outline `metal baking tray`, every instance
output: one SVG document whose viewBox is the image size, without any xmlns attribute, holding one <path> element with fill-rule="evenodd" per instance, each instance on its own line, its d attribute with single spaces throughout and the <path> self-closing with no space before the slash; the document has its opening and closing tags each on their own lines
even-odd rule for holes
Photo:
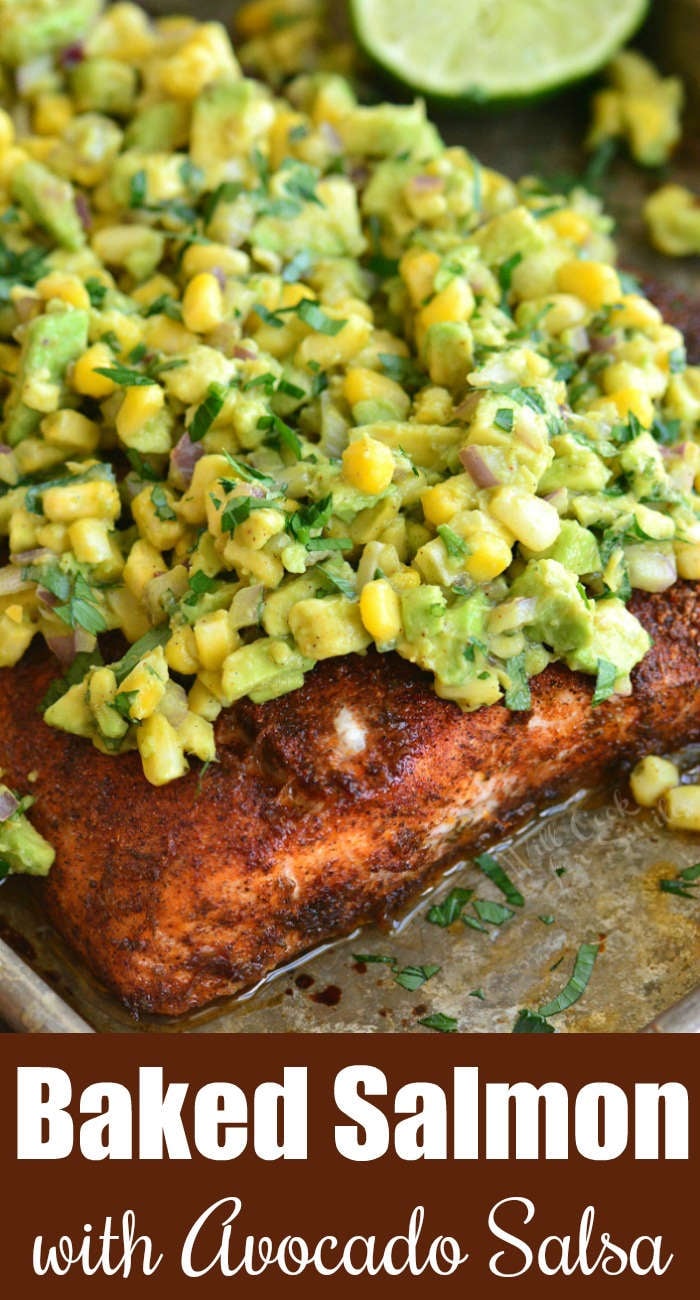
<svg viewBox="0 0 700 1300">
<path fill-rule="evenodd" d="M 426 921 L 427 908 L 457 884 L 477 890 L 481 898 L 499 896 L 471 863 L 454 869 L 428 900 L 426 895 L 387 932 L 373 927 L 305 957 L 267 979 L 247 994 L 175 1020 L 133 1017 L 91 977 L 42 916 L 40 882 L 10 879 L 0 890 L 0 1014 L 11 1027 L 26 1032 L 411 1032 L 426 1015 L 439 1011 L 456 1018 L 461 1032 L 511 1032 L 520 1007 L 536 1008 L 566 984 L 580 942 L 597 942 L 601 947 L 592 978 L 583 999 L 553 1021 L 559 1032 L 700 1032 L 697 904 L 659 890 L 659 880 L 700 859 L 699 838 L 670 832 L 655 814 L 637 809 L 625 794 L 622 772 L 619 787 L 587 793 L 538 818 L 498 849 L 498 858 L 525 896 L 525 907 L 502 928 L 485 933 L 444 931 Z M 486 163 L 514 176 L 534 171 L 553 177 L 580 171 L 588 95 L 585 88 L 555 102 L 495 117 L 444 116 L 438 121 L 449 143 L 464 143 Z M 623 263 L 695 298 L 700 288 L 700 261 L 674 263 L 656 256 L 645 242 L 640 213 L 642 198 L 659 180 L 625 164 L 617 164 L 605 197 L 616 218 Z M 438 964 L 441 972 L 412 994 L 397 985 L 388 964 L 357 963 L 354 953 L 394 956 L 400 966 Z M 681 10 L 688 37 L 675 47 L 700 46 L 700 4 L 693 0 L 662 5 L 666 25 Z M 148 6 L 161 12 L 192 9 L 204 16 L 229 19 L 231 4 L 160 0 Z M 683 152 L 673 164 L 672 174 L 698 188 L 700 167 L 691 129 Z M 700 749 L 681 755 L 686 771 L 700 765 Z"/>
</svg>

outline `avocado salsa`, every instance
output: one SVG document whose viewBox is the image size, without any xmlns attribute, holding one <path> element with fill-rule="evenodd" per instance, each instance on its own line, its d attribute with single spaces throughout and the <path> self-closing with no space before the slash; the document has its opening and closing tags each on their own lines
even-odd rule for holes
<svg viewBox="0 0 700 1300">
<path fill-rule="evenodd" d="M 4 405 L 0 449 L 0 667 L 15 665 L 39 634 L 65 670 L 45 703 L 45 720 L 113 755 L 138 748 L 147 780 L 159 786 L 186 773 L 190 757 L 213 761 L 217 713 L 245 695 L 258 703 L 298 688 L 316 663 L 331 656 L 393 651 L 431 673 L 437 693 L 469 711 L 501 700 L 513 711 L 530 708 L 530 680 L 555 659 L 596 678 L 595 703 L 630 690 L 630 672 L 649 649 L 650 638 L 626 605 L 633 590 L 661 592 L 679 577 L 699 579 L 700 369 L 686 366 L 683 338 L 615 265 L 610 220 L 584 188 L 559 197 L 534 177 L 514 183 L 441 140 L 421 105 L 359 104 L 349 83 L 334 73 L 302 74 L 279 93 L 243 75 L 223 26 L 181 17 L 152 20 L 135 4 L 0 2 L 3 108 L 0 112 L 0 375 Z M 99 637 L 120 631 L 131 648 L 117 662 L 104 662 Z"/>
</svg>

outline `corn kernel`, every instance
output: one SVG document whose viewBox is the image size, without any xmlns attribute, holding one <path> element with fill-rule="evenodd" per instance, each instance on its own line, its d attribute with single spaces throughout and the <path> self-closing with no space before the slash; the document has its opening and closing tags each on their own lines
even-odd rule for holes
<svg viewBox="0 0 700 1300">
<path fill-rule="evenodd" d="M 189 766 L 184 756 L 175 730 L 162 714 L 154 713 L 137 728 L 136 738 L 145 776 L 152 785 L 161 786 L 184 775 L 188 770 Z"/>
<path fill-rule="evenodd" d="M 173 495 L 167 487 L 163 488 L 161 501 L 157 503 L 154 499 L 152 486 L 148 486 L 135 496 L 131 504 L 132 515 L 141 535 L 159 552 L 172 550 L 183 535 L 183 526 L 175 516 Z M 172 514 L 172 518 L 161 518 L 161 516 Z"/>
<path fill-rule="evenodd" d="M 132 698 L 129 704 L 129 715 L 133 720 L 140 721 L 151 716 L 155 711 L 163 698 L 169 678 L 168 669 L 163 647 L 159 646 L 147 654 L 141 660 L 120 684 L 119 693 Z"/>
<path fill-rule="evenodd" d="M 682 578 L 694 581 L 700 580 L 700 544 L 675 542 L 674 546 L 678 575 Z"/>
<path fill-rule="evenodd" d="M 182 305 L 183 322 L 186 328 L 196 334 L 207 333 L 223 322 L 224 316 L 224 307 L 222 291 L 216 276 L 207 272 L 200 272 L 189 282 L 183 296 Z"/>
<path fill-rule="evenodd" d="M 512 558 L 511 549 L 505 540 L 492 532 L 475 532 L 469 539 L 469 553 L 465 561 L 466 572 L 478 583 L 489 582 L 509 568 Z"/>
<path fill-rule="evenodd" d="M 658 309 L 651 302 L 640 295 L 630 294 L 623 294 L 620 300 L 620 306 L 613 309 L 610 314 L 610 323 L 613 328 L 625 328 L 647 330 L 655 330 L 662 322 L 662 316 Z"/>
<path fill-rule="evenodd" d="M 163 315 L 156 315 L 144 321 L 143 330 L 144 340 L 149 348 L 171 355 L 175 354 L 186 353 L 198 344 L 198 339 L 181 323 Z"/>
<path fill-rule="evenodd" d="M 106 398 L 116 391 L 117 386 L 111 378 L 97 373 L 98 369 L 113 368 L 114 360 L 111 350 L 105 343 L 95 343 L 77 360 L 73 368 L 71 379 L 72 388 L 80 394 L 98 399 Z"/>
<path fill-rule="evenodd" d="M 54 271 L 38 281 L 35 287 L 41 298 L 45 301 L 55 298 L 65 302 L 69 305 L 82 310 L 88 310 L 90 306 L 90 300 L 89 295 L 77 276 Z"/>
<path fill-rule="evenodd" d="M 71 548 L 79 562 L 95 565 L 109 562 L 112 558 L 112 552 L 110 536 L 107 521 L 98 519 L 81 519 L 70 525 L 68 532 Z"/>
<path fill-rule="evenodd" d="M 529 493 L 520 487 L 510 485 L 497 488 L 492 494 L 489 504 L 489 508 L 494 517 L 507 526 L 522 545 L 536 552 L 545 550 L 554 543 L 561 529 L 561 521 L 555 508 L 548 502 Z"/>
<path fill-rule="evenodd" d="M 334 366 L 346 364 L 368 343 L 372 333 L 372 324 L 356 312 L 348 317 L 344 326 L 336 335 L 331 336 L 320 333 L 312 333 L 302 340 L 297 353 L 298 363 L 303 366 L 313 363 L 326 370 Z M 329 317 L 334 314 L 328 311 Z"/>
<path fill-rule="evenodd" d="M 348 446 L 343 453 L 343 477 L 352 487 L 371 495 L 377 495 L 385 491 L 391 483 L 395 467 L 393 454 L 386 445 L 366 435 L 362 435 Z"/>
<path fill-rule="evenodd" d="M 15 623 L 5 612 L 0 613 L 0 668 L 11 667 L 17 663 L 29 646 L 36 631 L 36 626 L 29 622 Z"/>
<path fill-rule="evenodd" d="M 353 367 L 348 370 L 343 383 L 343 394 L 351 407 L 366 401 L 383 401 L 395 406 L 401 413 L 405 412 L 407 400 L 406 394 L 398 383 L 387 376 L 363 367 Z"/>
<path fill-rule="evenodd" d="M 197 621 L 193 628 L 197 656 L 202 667 L 207 671 L 216 671 L 221 668 L 224 660 L 236 647 L 237 640 L 230 623 L 227 611 L 218 610 L 202 616 Z"/>
<path fill-rule="evenodd" d="M 119 437 L 126 442 L 160 411 L 164 404 L 164 391 L 157 383 L 143 386 L 130 386 L 125 389 L 123 400 L 116 417 L 116 426 Z"/>
<path fill-rule="evenodd" d="M 469 474 L 459 474 L 423 491 L 421 502 L 425 519 L 436 527 L 449 522 L 456 513 L 474 503 L 477 490 Z"/>
<path fill-rule="evenodd" d="M 73 103 L 68 95 L 51 93 L 38 96 L 34 109 L 33 120 L 33 129 L 38 135 L 47 136 L 60 136 L 63 132 L 73 117 L 74 111 Z"/>
<path fill-rule="evenodd" d="M 423 304 L 432 292 L 435 276 L 440 266 L 440 258 L 437 253 L 416 247 L 408 250 L 401 258 L 399 268 L 401 276 L 408 289 L 412 305 L 417 309 Z"/>
<path fill-rule="evenodd" d="M 216 695 L 211 692 L 206 684 L 198 677 L 190 691 L 188 699 L 190 711 L 202 717 L 211 722 L 215 721 L 222 709 L 223 705 Z"/>
<path fill-rule="evenodd" d="M 376 579 L 368 583 L 363 587 L 360 598 L 360 612 L 364 626 L 377 643 L 384 643 L 392 641 L 400 634 L 402 626 L 399 597 L 387 579 Z"/>
<path fill-rule="evenodd" d="M 99 429 L 97 425 L 79 412 L 69 409 L 61 409 L 44 417 L 40 426 L 43 437 L 47 443 L 66 452 L 87 454 L 96 450 L 99 442 Z"/>
<path fill-rule="evenodd" d="M 223 272 L 225 276 L 238 277 L 246 274 L 250 266 L 250 260 L 244 252 L 219 243 L 191 244 L 186 250 L 182 259 L 182 271 L 186 279 L 190 280 L 201 272 L 209 272 L 216 268 Z"/>
<path fill-rule="evenodd" d="M 645 428 L 651 428 L 654 420 L 654 406 L 648 394 L 633 388 L 626 387 L 608 395 L 608 399 L 616 408 L 623 420 L 627 419 L 630 414 L 634 415 Z"/>
<path fill-rule="evenodd" d="M 556 275 L 557 286 L 563 293 L 571 293 L 578 297 L 594 310 L 600 310 L 605 304 L 619 303 L 622 296 L 619 278 L 614 268 L 606 263 L 580 260 L 573 260 L 565 263 L 558 268 Z"/>
<path fill-rule="evenodd" d="M 676 766 L 668 760 L 654 755 L 649 755 L 636 764 L 630 775 L 630 784 L 631 792 L 637 804 L 644 807 L 653 807 L 662 795 L 679 784 L 680 775 Z"/>
<path fill-rule="evenodd" d="M 214 761 L 216 757 L 216 746 L 214 732 L 211 722 L 195 712 L 189 711 L 176 730 L 177 737 L 184 752 L 192 754 L 203 762 L 208 763 Z"/>
<path fill-rule="evenodd" d="M 544 218 L 544 222 L 551 227 L 560 238 L 568 240 L 579 245 L 584 244 L 590 236 L 591 232 L 590 222 L 586 217 L 572 209 L 563 208 Z"/>
<path fill-rule="evenodd" d="M 129 643 L 135 642 L 152 629 L 149 621 L 142 606 L 126 586 L 113 586 L 106 591 L 106 602 L 116 621 L 115 625 L 121 629 Z"/>
<path fill-rule="evenodd" d="M 134 543 L 127 559 L 123 574 L 123 579 L 128 589 L 137 601 L 143 600 L 149 582 L 158 575 L 167 572 L 167 566 L 161 554 L 149 542 L 140 539 Z"/>
<path fill-rule="evenodd" d="M 91 482 L 77 483 L 46 488 L 42 497 L 43 510 L 46 519 L 52 522 L 69 523 L 82 518 L 90 517 L 113 520 L 117 519 L 121 512 L 121 504 L 117 487 L 107 480 L 98 479 Z"/>
<path fill-rule="evenodd" d="M 169 666 L 173 671 L 186 675 L 196 674 L 200 666 L 197 654 L 197 647 L 193 629 L 188 625 L 175 626 L 165 647 L 166 660 Z"/>
<path fill-rule="evenodd" d="M 13 121 L 10 115 L 4 109 L 0 109 L 0 154 L 3 154 L 14 145 L 15 134 L 15 130 Z"/>
<path fill-rule="evenodd" d="M 658 805 L 669 826 L 673 829 L 689 831 L 700 831 L 700 785 L 680 785 L 666 791 L 661 797 Z"/>
<path fill-rule="evenodd" d="M 434 324 L 449 322 L 466 322 L 470 317 L 474 309 L 474 296 L 470 286 L 463 278 L 454 277 L 445 288 L 434 296 L 428 304 L 419 311 L 416 321 L 416 337 L 420 347 L 430 326 Z"/>
</svg>

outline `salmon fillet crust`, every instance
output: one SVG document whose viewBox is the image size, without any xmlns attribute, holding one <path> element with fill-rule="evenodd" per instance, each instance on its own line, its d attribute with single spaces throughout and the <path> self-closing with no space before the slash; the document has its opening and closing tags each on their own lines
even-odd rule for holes
<svg viewBox="0 0 700 1300">
<path fill-rule="evenodd" d="M 617 779 L 635 757 L 700 739 L 700 600 L 696 584 L 679 583 L 661 595 L 635 595 L 631 605 L 654 639 L 653 648 L 634 674 L 634 695 L 591 707 L 593 680 L 554 664 L 532 682 L 533 711 L 516 714 L 497 704 L 468 715 L 436 696 L 426 675 L 391 653 L 324 661 L 297 691 L 260 706 L 243 701 L 222 713 L 216 726 L 220 762 L 159 789 L 146 784 L 137 753 L 107 758 L 85 741 L 48 728 L 35 707 L 55 673 L 55 663 L 37 651 L 12 670 L 0 670 L 0 763 L 8 783 L 25 790 L 28 771 L 38 772 L 33 821 L 56 847 L 57 859 L 43 890 L 52 922 L 96 974 L 134 1011 L 176 1015 L 245 988 L 279 964 L 326 940 L 391 915 L 463 853 L 508 834 L 540 808 L 581 788 Z"/>
</svg>

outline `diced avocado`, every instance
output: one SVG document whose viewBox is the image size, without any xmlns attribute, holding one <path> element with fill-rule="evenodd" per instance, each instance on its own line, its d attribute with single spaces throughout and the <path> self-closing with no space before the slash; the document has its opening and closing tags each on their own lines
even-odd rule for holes
<svg viewBox="0 0 700 1300">
<path fill-rule="evenodd" d="M 423 585 L 403 591 L 401 598 L 402 619 L 407 641 L 416 641 L 422 638 L 432 638 L 439 634 L 446 610 L 446 600 L 439 587 L 431 585 Z"/>
<path fill-rule="evenodd" d="M 341 595 L 320 599 L 312 598 L 298 602 L 290 612 L 288 618 L 290 630 L 302 655 L 314 660 L 327 658 L 365 650 L 372 643 L 372 637 L 366 632 L 361 619 L 359 605 Z"/>
<path fill-rule="evenodd" d="M 91 111 L 119 117 L 128 115 L 133 109 L 137 85 L 137 71 L 121 60 L 95 57 L 85 59 L 77 65 L 71 76 L 71 88 L 78 112 Z"/>
<path fill-rule="evenodd" d="M 575 574 L 588 574 L 600 571 L 601 563 L 598 545 L 594 534 L 575 521 L 566 519 L 561 521 L 561 529 L 558 537 L 550 548 L 538 555 L 539 559 L 553 559 Z"/>
<path fill-rule="evenodd" d="M 166 100 L 141 109 L 136 117 L 132 119 L 126 131 L 124 143 L 127 149 L 141 151 L 145 153 L 159 152 L 170 153 L 187 143 L 189 127 L 189 108 L 185 102 Z"/>
<path fill-rule="evenodd" d="M 655 486 L 666 483 L 666 474 L 661 450 L 650 433 L 644 432 L 623 447 L 620 454 L 621 468 L 632 478 L 634 495 L 639 499 L 651 495 Z"/>
<path fill-rule="evenodd" d="M 415 101 L 412 105 L 402 106 L 383 104 L 370 107 L 360 106 L 354 108 L 334 125 L 345 149 L 352 155 L 389 158 L 406 153 L 422 161 L 438 156 L 443 151 L 443 144 L 435 127 L 426 119 L 425 106 L 422 101 Z"/>
<path fill-rule="evenodd" d="M 626 677 L 634 666 L 644 657 L 651 645 L 651 638 L 636 618 L 618 598 L 609 598 L 595 603 L 592 613 L 591 635 L 589 641 L 565 657 L 569 668 L 595 674 L 600 659 L 614 664 L 620 677 Z"/>
<path fill-rule="evenodd" d="M 13 169 L 10 186 L 12 199 L 22 207 L 30 218 L 49 233 L 63 247 L 75 252 L 81 249 L 86 241 L 85 231 L 77 211 L 74 189 L 68 181 L 62 179 L 42 164 L 31 159 L 26 159 Z"/>
<path fill-rule="evenodd" d="M 6 404 L 3 437 L 10 446 L 14 446 L 35 431 L 43 417 L 43 411 L 32 406 L 32 390 L 49 385 L 61 385 L 67 368 L 87 347 L 89 315 L 86 311 L 70 309 L 65 311 L 45 313 L 33 319 L 26 328 L 16 381 Z"/>
<path fill-rule="evenodd" d="M 31 824 L 23 810 L 31 806 L 33 800 L 27 799 L 21 803 L 15 813 L 0 824 L 0 876 L 23 874 L 38 876 L 46 876 L 55 859 L 55 850 Z M 0 794 L 12 797 L 12 793 L 5 785 L 0 785 Z"/>
<path fill-rule="evenodd" d="M 228 162 L 232 157 L 246 158 L 255 144 L 261 124 L 270 113 L 269 96 L 261 85 L 249 79 L 221 81 L 206 87 L 196 99 L 193 108 L 190 135 L 190 155 L 194 164 L 204 169 L 216 162 Z"/>
<path fill-rule="evenodd" d="M 540 224 L 525 207 L 518 206 L 493 218 L 480 228 L 473 237 L 474 241 L 481 250 L 484 259 L 490 267 L 498 268 L 517 254 L 524 255 L 542 248 L 546 241 Z"/>
<path fill-rule="evenodd" d="M 365 241 L 361 231 L 355 187 L 345 177 L 329 176 L 319 182 L 316 192 L 319 203 L 306 202 L 298 216 L 262 216 L 254 225 L 250 238 L 253 245 L 290 258 L 302 248 L 319 257 L 359 256 L 365 249 Z"/>
<path fill-rule="evenodd" d="M 611 472 L 600 457 L 591 449 L 584 446 L 568 433 L 552 438 L 552 445 L 556 458 L 543 474 L 539 484 L 539 492 L 544 495 L 565 486 L 575 492 L 598 491 L 606 486 L 611 476 Z"/>
<path fill-rule="evenodd" d="M 589 645 L 592 633 L 595 602 L 586 599 L 579 589 L 575 575 L 554 559 L 531 560 L 512 586 L 511 596 L 534 598 L 536 602 L 534 614 L 525 625 L 534 640 L 543 642 L 562 655 Z"/>
<path fill-rule="evenodd" d="M 285 582 L 280 588 L 266 595 L 262 622 L 264 629 L 269 636 L 284 637 L 289 634 L 288 616 L 294 604 L 298 601 L 315 596 L 323 584 L 315 573 L 309 572 L 292 581 Z"/>
<path fill-rule="evenodd" d="M 465 387 L 466 377 L 473 365 L 473 335 L 467 322 L 441 322 L 432 324 L 428 329 L 424 346 L 425 359 L 431 380 L 438 385 L 450 388 Z"/>
<path fill-rule="evenodd" d="M 297 685 L 302 685 L 304 673 L 313 667 L 314 659 L 296 651 L 283 639 L 264 638 L 241 647 L 227 657 L 222 668 L 222 688 L 224 696 L 232 703 L 246 695 L 260 702 L 264 699 L 271 699 L 295 687 L 289 685 L 290 681 Z"/>
<path fill-rule="evenodd" d="M 83 37 L 103 6 L 103 0 L 63 0 L 60 4 L 53 0 L 0 0 L 0 61 L 14 66 L 30 62 L 44 55 L 67 46 Z"/>
</svg>

